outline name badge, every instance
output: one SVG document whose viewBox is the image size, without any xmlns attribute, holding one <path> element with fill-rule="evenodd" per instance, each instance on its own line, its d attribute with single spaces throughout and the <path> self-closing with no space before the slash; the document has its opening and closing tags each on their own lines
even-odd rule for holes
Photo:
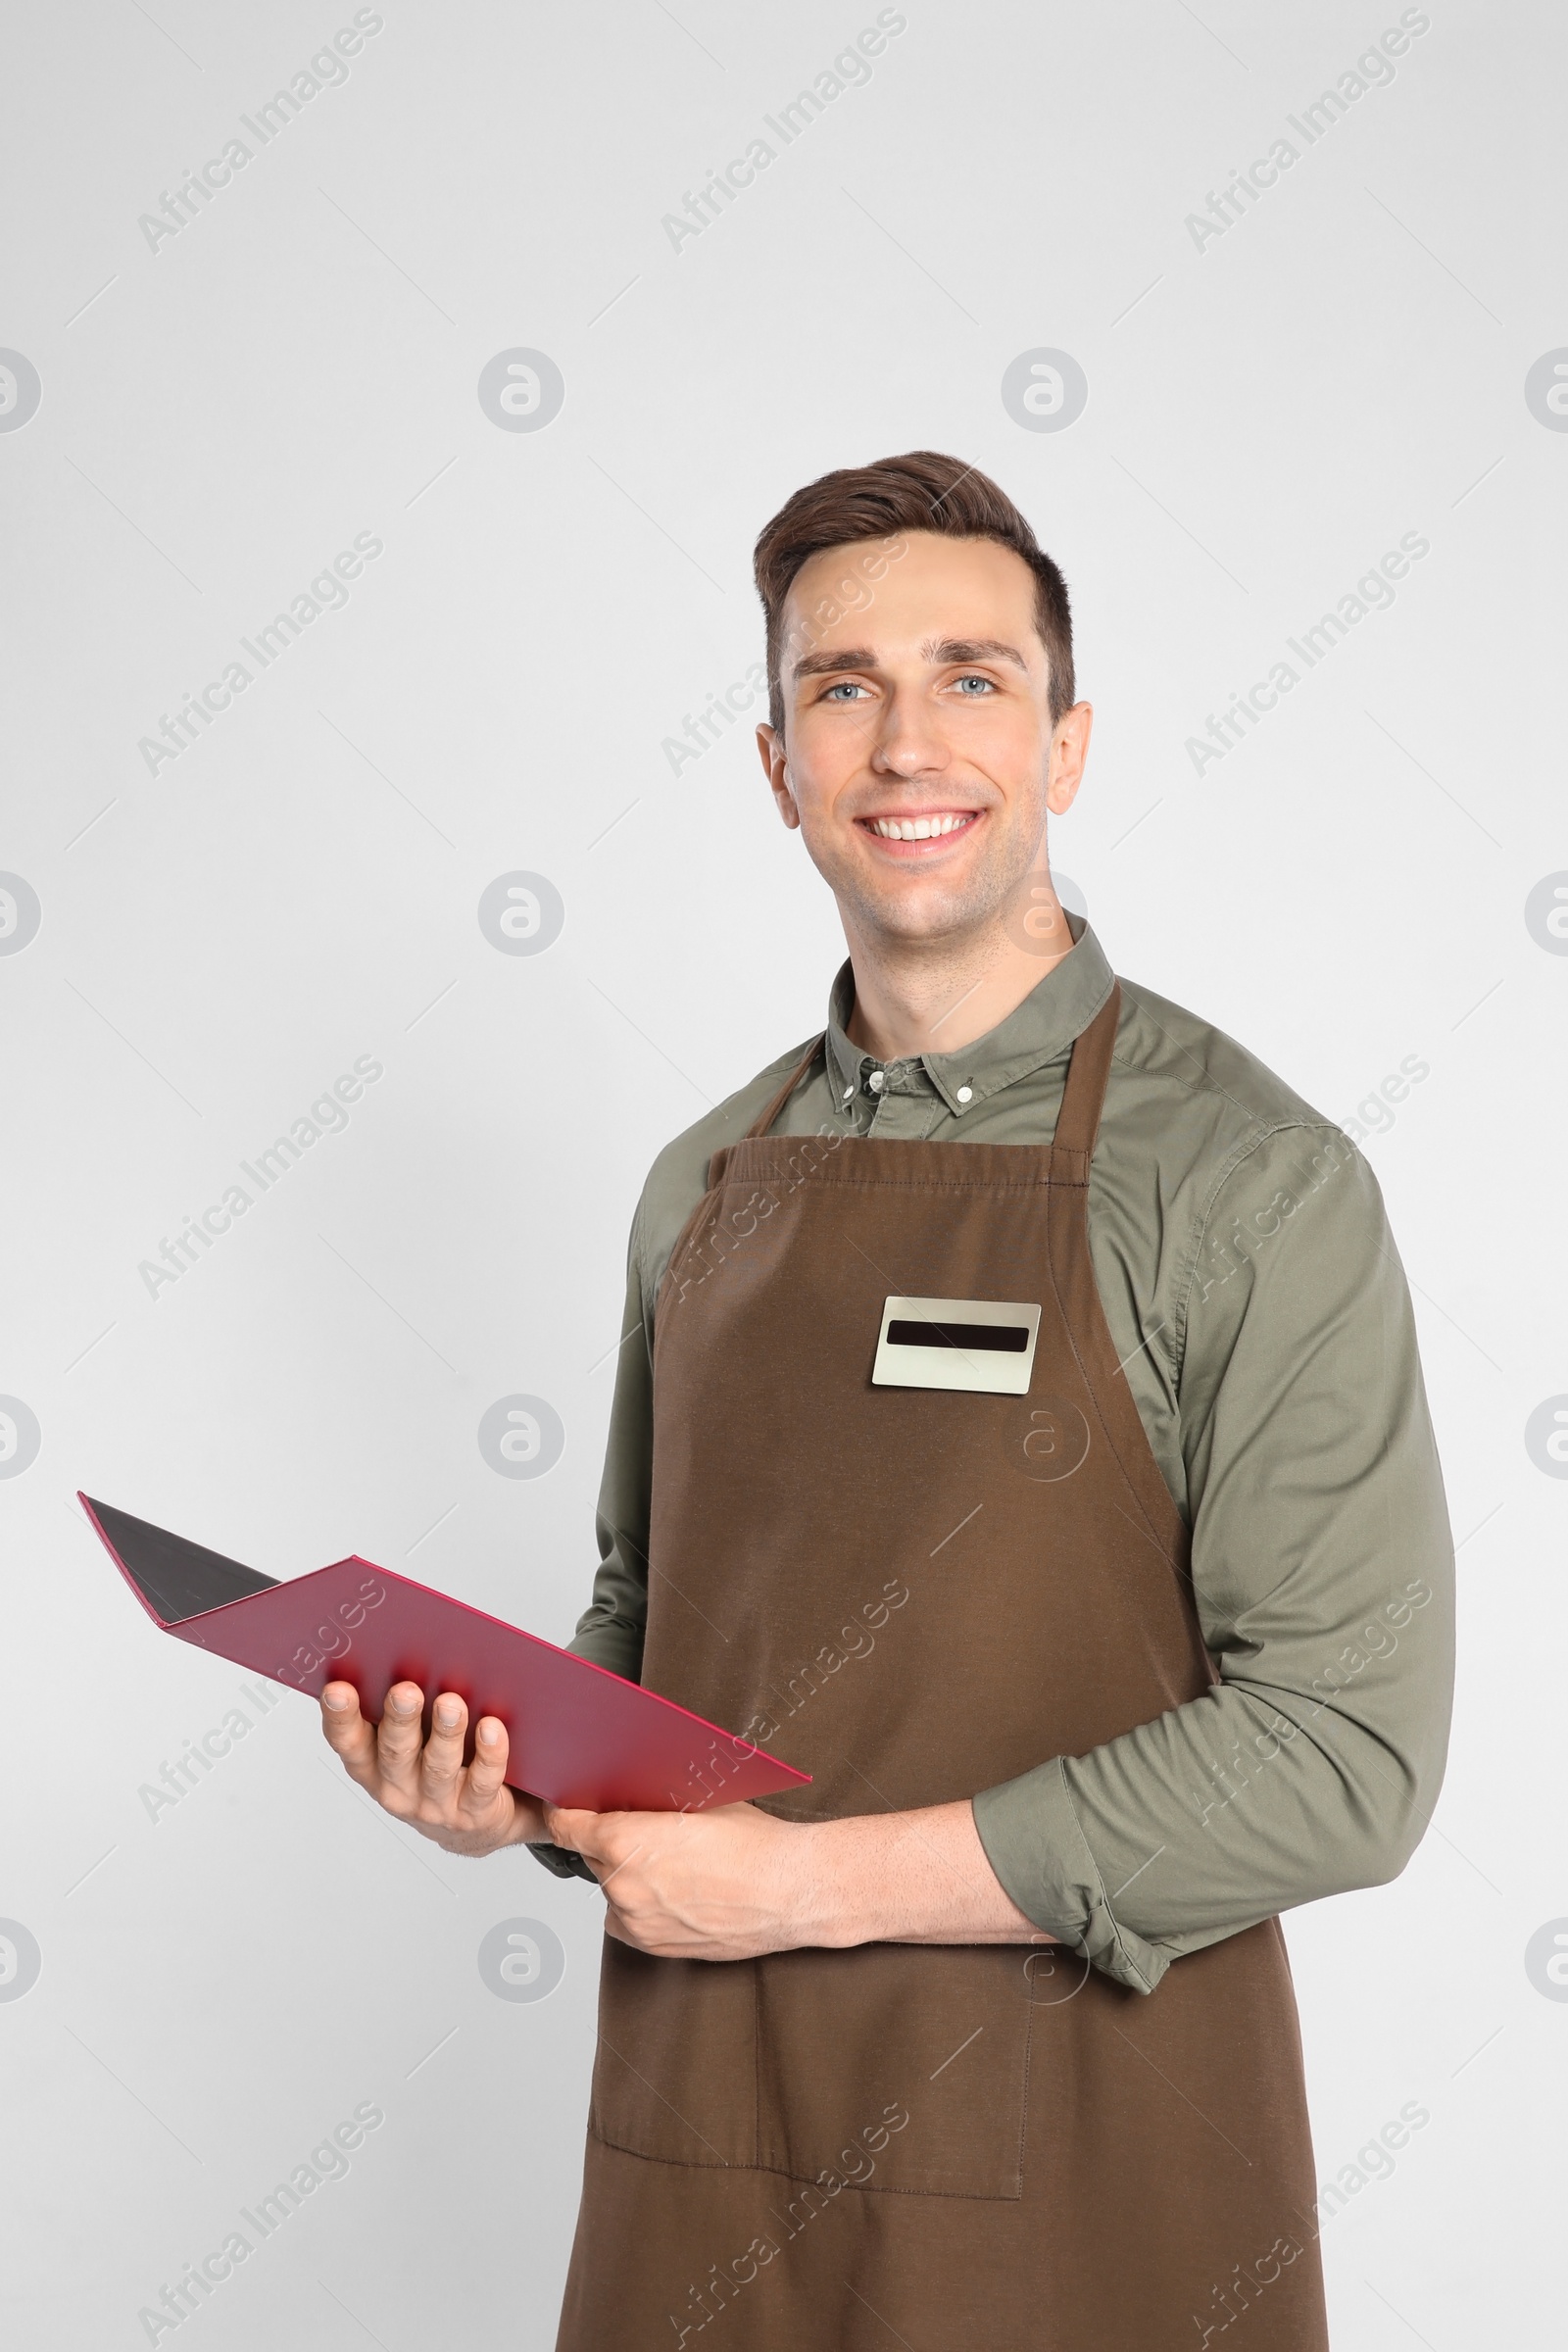
<svg viewBox="0 0 1568 2352">
<path fill-rule="evenodd" d="M 872 1385 L 1021 1396 L 1029 1392 L 1041 1311 L 1040 1304 L 894 1297 L 885 1301 L 872 1377 Z"/>
</svg>

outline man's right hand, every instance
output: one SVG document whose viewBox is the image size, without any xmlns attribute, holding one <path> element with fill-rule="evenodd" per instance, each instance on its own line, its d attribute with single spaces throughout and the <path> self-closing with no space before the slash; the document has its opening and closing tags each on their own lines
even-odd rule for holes
<svg viewBox="0 0 1568 2352">
<path fill-rule="evenodd" d="M 476 1726 L 474 1761 L 463 1764 L 468 1711 L 462 1697 L 446 1691 L 436 1697 L 429 1740 L 421 1739 L 423 1698 L 419 1687 L 405 1681 L 388 1691 L 379 1727 L 364 1719 L 354 1686 L 335 1681 L 324 1688 L 321 1700 L 323 1733 L 352 1779 L 387 1811 L 453 1853 L 477 1857 L 513 1843 L 550 1840 L 541 1803 L 512 1790 L 505 1782 L 509 1746 L 506 1729 L 495 1717 L 482 1717 Z"/>
</svg>

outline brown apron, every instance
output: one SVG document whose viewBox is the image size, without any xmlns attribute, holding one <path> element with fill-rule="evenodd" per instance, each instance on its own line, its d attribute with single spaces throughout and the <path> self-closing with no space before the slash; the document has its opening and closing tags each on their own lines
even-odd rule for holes
<svg viewBox="0 0 1568 2352">
<path fill-rule="evenodd" d="M 1090 1265 L 1087 1181 L 1117 1020 L 1118 989 L 1076 1043 L 1051 1147 L 767 1135 L 808 1059 L 739 1144 L 713 1155 L 710 1188 L 672 1253 L 656 1310 L 654 1473 L 644 1683 L 810 1771 L 813 1783 L 765 1808 L 800 1821 L 915 1808 L 966 1798 L 1056 1755 L 1075 1755 L 1202 1694 L 1214 1678 L 1193 1605 L 1186 1536 L 1118 1368 Z M 1137 2352 L 1236 2343 L 1246 2352 L 1323 2352 L 1326 2339 L 1298 2030 L 1282 1934 L 1273 1920 L 1175 1962 L 1152 1996 L 1124 1990 L 1065 1946 L 869 1944 L 717 1964 L 652 1957 L 607 1936 L 582 2203 L 558 2352 L 726 2343 L 736 2352 L 928 2352 L 973 2342 L 992 2352 Z M 1030 1394 L 1016 1396 L 871 1385 L 873 1355 L 887 1297 L 1040 1302 Z"/>
</svg>

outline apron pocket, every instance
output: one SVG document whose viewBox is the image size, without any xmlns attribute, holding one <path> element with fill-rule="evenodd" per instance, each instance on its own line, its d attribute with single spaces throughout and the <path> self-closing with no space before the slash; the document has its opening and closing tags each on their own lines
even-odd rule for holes
<svg viewBox="0 0 1568 2352">
<path fill-rule="evenodd" d="M 655 1957 L 607 1935 L 604 1944 L 599 2000 L 599 2039 L 593 2078 L 589 2128 L 598 2137 L 638 2155 L 687 2165 L 756 2165 L 756 1962 L 710 1963 Z"/>
<path fill-rule="evenodd" d="M 1020 2196 L 1031 2012 L 1025 1947 L 873 1945 L 778 1953 L 755 1962 L 758 2017 L 758 2163 L 809 2182 L 830 2172 L 837 2184 L 909 2192 L 1011 2199 Z"/>
</svg>

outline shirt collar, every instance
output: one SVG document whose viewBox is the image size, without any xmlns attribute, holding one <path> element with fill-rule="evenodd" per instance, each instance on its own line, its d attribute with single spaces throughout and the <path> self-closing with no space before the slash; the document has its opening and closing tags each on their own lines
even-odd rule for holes
<svg viewBox="0 0 1568 2352">
<path fill-rule="evenodd" d="M 1004 1019 L 956 1053 L 913 1056 L 951 1114 L 958 1118 L 1041 1066 L 1064 1054 L 1110 996 L 1115 977 L 1095 933 L 1085 919 L 1067 910 L 1066 917 L 1074 943 L 1071 952 L 1052 969 Z M 849 1041 L 845 1027 L 855 1002 L 853 965 L 847 960 L 835 977 L 830 994 L 827 1044 L 828 1070 L 839 1102 L 858 1096 L 867 1070 L 901 1066 L 881 1063 Z"/>
</svg>

